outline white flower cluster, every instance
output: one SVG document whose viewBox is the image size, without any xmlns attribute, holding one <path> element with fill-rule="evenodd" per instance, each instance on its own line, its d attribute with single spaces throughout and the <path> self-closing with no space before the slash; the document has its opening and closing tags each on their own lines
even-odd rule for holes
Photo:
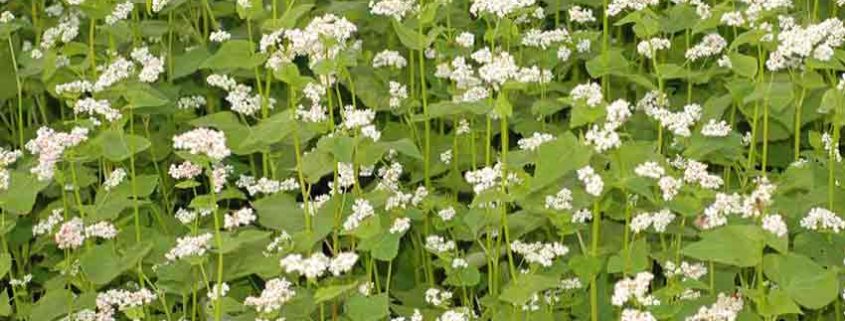
<svg viewBox="0 0 845 321">
<path fill-rule="evenodd" d="M 178 165 L 172 163 L 168 172 L 171 177 L 178 180 L 181 179 L 192 179 L 202 174 L 202 167 L 194 164 L 188 161 L 184 161 Z"/>
<path fill-rule="evenodd" d="M 479 15 L 489 14 L 497 16 L 498 18 L 502 18 L 523 9 L 534 5 L 536 0 L 473 0 L 470 9 L 470 13 L 475 16 L 481 16 Z"/>
<path fill-rule="evenodd" d="M 369 3 L 370 12 L 375 15 L 388 16 L 400 21 L 408 14 L 417 11 L 418 7 L 415 1 L 409 0 L 383 0 L 375 1 L 371 0 Z"/>
<path fill-rule="evenodd" d="M 8 11 L 3 11 L 1 15 L 0 13 L 0 23 L 2 23 L 4 24 L 12 22 L 15 18 L 14 14 L 12 12 Z"/>
<path fill-rule="evenodd" d="M 335 276 L 339 276 L 353 269 L 358 259 L 358 255 L 353 252 L 344 252 L 340 253 L 331 259 L 321 252 L 315 252 L 306 258 L 299 254 L 290 254 L 280 260 L 280 266 L 287 274 L 295 273 L 299 275 L 304 276 L 308 279 L 313 279 L 321 277 L 328 271 Z"/>
<path fill-rule="evenodd" d="M 263 97 L 259 94 L 252 95 L 252 87 L 243 84 L 239 84 L 233 79 L 225 75 L 211 74 L 206 80 L 209 85 L 220 88 L 228 92 L 225 99 L 230 105 L 231 110 L 243 115 L 252 116 L 261 109 L 264 104 L 268 109 L 273 109 L 276 100 L 270 98 L 265 101 Z"/>
<path fill-rule="evenodd" d="M 408 98 L 407 86 L 395 81 L 389 81 L 389 96 L 390 94 L 389 103 L 389 107 L 393 109 L 399 108 L 404 100 Z"/>
<path fill-rule="evenodd" d="M 412 193 L 405 193 L 398 190 L 394 191 L 394 194 L 388 198 L 385 205 L 385 209 L 389 211 L 397 208 L 404 209 L 408 207 L 409 205 L 414 206 L 418 206 L 428 195 L 428 190 L 424 186 L 420 186 Z"/>
<path fill-rule="evenodd" d="M 58 24 L 45 30 L 42 35 L 40 44 L 39 46 L 41 50 L 38 50 L 39 56 L 42 49 L 43 50 L 48 50 L 54 47 L 58 43 L 70 43 L 78 36 L 80 23 L 79 14 L 75 12 L 72 12 L 61 17 Z M 33 50 L 33 55 L 37 51 Z"/>
<path fill-rule="evenodd" d="M 351 231 L 357 228 L 365 219 L 375 215 L 374 209 L 368 200 L 364 199 L 356 199 L 352 207 L 353 213 L 344 221 L 343 225 L 344 231 Z"/>
<path fill-rule="evenodd" d="M 22 152 L 18 150 L 7 150 L 1 147 L 0 148 L 0 192 L 9 188 L 10 182 L 10 172 L 8 167 L 15 162 L 22 156 Z"/>
<path fill-rule="evenodd" d="M 462 32 L 455 38 L 455 42 L 460 46 L 464 48 L 471 48 L 474 46 L 475 40 L 475 36 L 473 33 L 469 32 Z"/>
<path fill-rule="evenodd" d="M 622 143 L 620 135 L 615 131 L 626 122 L 628 118 L 632 115 L 630 103 L 622 99 L 618 99 L 606 107 L 607 114 L 606 119 L 603 125 L 593 124 L 584 136 L 586 145 L 592 145 L 597 152 L 602 153 L 608 150 L 620 147 Z"/>
<path fill-rule="evenodd" d="M 601 86 L 598 84 L 593 82 L 589 82 L 584 84 L 580 84 L 574 87 L 570 92 L 570 96 L 573 100 L 578 101 L 584 101 L 588 107 L 596 107 L 602 103 L 604 98 L 602 92 Z"/>
<path fill-rule="evenodd" d="M 356 109 L 352 106 L 348 105 L 342 111 L 342 116 L 344 120 L 342 124 L 342 127 L 348 130 L 360 130 L 361 135 L 371 139 L 374 141 L 378 141 L 381 137 L 381 133 L 372 122 L 375 118 L 375 111 L 368 109 Z"/>
<path fill-rule="evenodd" d="M 244 207 L 231 213 L 224 216 L 224 229 L 234 229 L 238 227 L 245 226 L 250 224 L 256 220 L 256 216 L 253 209 L 248 207 Z"/>
<path fill-rule="evenodd" d="M 649 178 L 658 179 L 665 175 L 665 170 L 659 163 L 652 161 L 648 161 L 638 165 L 635 169 L 635 174 L 639 176 Z"/>
<path fill-rule="evenodd" d="M 589 8 L 583 8 L 577 5 L 571 7 L 568 11 L 569 16 L 572 21 L 579 23 L 584 24 L 597 21 L 593 13 L 593 10 Z"/>
<path fill-rule="evenodd" d="M 284 29 L 262 36 L 259 48 L 262 53 L 267 53 L 272 47 L 274 51 L 270 58 L 287 62 L 292 61 L 295 56 L 304 56 L 309 58 L 309 63 L 312 67 L 322 60 L 333 59 L 343 50 L 349 47 L 348 42 L 357 31 L 357 26 L 344 17 L 339 17 L 333 14 L 327 14 L 315 18 L 303 29 Z M 282 40 L 287 40 L 287 45 Z"/>
<path fill-rule="evenodd" d="M 302 105 L 297 105 L 296 118 L 308 122 L 316 123 L 324 121 L 328 118 L 325 107 L 321 105 L 322 98 L 326 92 L 326 87 L 312 82 L 307 84 L 303 90 L 304 95 L 311 103 L 310 107 L 307 109 Z"/>
<path fill-rule="evenodd" d="M 151 83 L 157 81 L 159 77 L 165 70 L 164 66 L 165 58 L 164 56 L 157 57 L 150 54 L 148 47 L 142 47 L 136 48 L 131 52 L 132 59 L 139 63 L 142 67 L 138 77 L 143 82 Z"/>
<path fill-rule="evenodd" d="M 834 49 L 840 47 L 845 41 L 845 26 L 842 21 L 836 18 L 830 18 L 820 23 L 802 27 L 792 22 L 782 24 L 781 29 L 777 36 L 778 46 L 776 50 L 772 52 L 766 62 L 768 70 L 774 71 L 801 66 L 806 58 L 812 57 L 822 61 L 828 61 L 833 57 Z"/>
<path fill-rule="evenodd" d="M 600 175 L 596 173 L 592 167 L 588 165 L 578 170 L 577 173 L 578 179 L 585 185 L 585 189 L 587 193 L 596 197 L 600 196 L 602 192 L 604 187 L 604 183 Z"/>
<path fill-rule="evenodd" d="M 228 32 L 224 30 L 220 29 L 221 30 L 216 30 L 210 33 L 209 38 L 210 41 L 218 43 L 222 43 L 227 41 L 231 39 L 231 33 Z"/>
<path fill-rule="evenodd" d="M 611 303 L 615 306 L 622 306 L 627 302 L 631 301 L 644 306 L 652 306 L 660 304 L 659 300 L 650 294 L 648 293 L 650 284 L 654 277 L 654 275 L 648 272 L 640 272 L 633 278 L 627 277 L 617 282 L 614 286 L 614 292 L 611 299 Z"/>
<path fill-rule="evenodd" d="M 117 168 L 110 173 L 107 177 L 103 183 L 104 190 L 108 191 L 119 185 L 122 181 L 123 182 L 127 174 L 125 169 L 121 168 Z"/>
<path fill-rule="evenodd" d="M 401 234 L 406 232 L 411 226 L 411 222 L 410 218 L 405 217 L 401 217 L 395 219 L 393 224 L 389 230 L 390 235 L 391 234 Z"/>
<path fill-rule="evenodd" d="M 40 127 L 37 132 L 37 137 L 27 142 L 25 148 L 32 153 L 38 155 L 38 165 L 30 169 L 31 173 L 35 174 L 40 181 L 47 181 L 52 179 L 54 174 L 56 164 L 61 158 L 65 150 L 78 145 L 87 140 L 89 129 L 81 127 L 74 127 L 69 133 L 57 132 L 51 128 L 47 127 Z"/>
<path fill-rule="evenodd" d="M 257 180 L 253 176 L 241 175 L 236 182 L 236 186 L 246 189 L 250 196 L 254 196 L 258 194 L 274 194 L 280 192 L 298 190 L 299 185 L 295 178 L 291 178 L 281 181 L 274 180 L 264 177 L 262 177 Z"/>
<path fill-rule="evenodd" d="M 641 41 L 637 46 L 637 52 L 642 55 L 649 59 L 653 58 L 656 52 L 660 50 L 665 50 L 671 48 L 671 41 L 667 39 L 663 38 L 658 38 L 653 38 Z"/>
<path fill-rule="evenodd" d="M 426 241 L 425 248 L 430 251 L 439 254 L 451 251 L 456 248 L 456 243 L 452 240 L 448 240 L 441 236 L 437 235 L 430 235 L 426 237 Z"/>
<path fill-rule="evenodd" d="M 204 255 L 208 250 L 210 246 L 209 242 L 212 238 L 212 233 L 205 233 L 195 236 L 188 236 L 177 238 L 177 244 L 164 256 L 170 261 L 176 261 L 188 257 Z"/>
<path fill-rule="evenodd" d="M 116 228 L 111 223 L 103 221 L 92 225 L 85 226 L 81 218 L 75 217 L 70 220 L 62 224 L 54 235 L 54 239 L 59 249 L 75 249 L 82 245 L 86 239 L 97 237 L 105 239 L 111 239 L 115 237 L 117 233 Z M 50 217 L 47 222 L 54 218 Z"/>
<path fill-rule="evenodd" d="M 631 308 L 627 308 L 622 311 L 620 318 L 620 321 L 658 321 L 649 311 L 643 311 Z"/>
<path fill-rule="evenodd" d="M 617 15 L 625 10 L 629 9 L 635 11 L 639 11 L 644 9 L 649 6 L 654 6 L 659 4 L 659 0 L 613 0 L 608 6 L 606 14 L 609 16 L 613 16 Z"/>
<path fill-rule="evenodd" d="M 470 313 L 466 307 L 461 308 L 453 309 L 443 312 L 435 321 L 469 321 L 471 317 Z M 500 0 L 491 0 L 494 1 L 502 1 Z"/>
<path fill-rule="evenodd" d="M 134 9 L 134 4 L 130 1 L 126 1 L 116 5 L 110 14 L 106 16 L 105 21 L 107 25 L 113 25 L 122 20 L 125 20 Z"/>
<path fill-rule="evenodd" d="M 570 190 L 566 188 L 562 188 L 554 195 L 547 195 L 545 199 L 545 208 L 560 211 L 573 209 L 571 203 L 573 199 L 572 194 Z"/>
<path fill-rule="evenodd" d="M 643 108 L 648 116 L 658 121 L 662 127 L 666 128 L 676 135 L 688 138 L 691 134 L 690 128 L 701 118 L 702 108 L 699 104 L 689 104 L 685 106 L 682 111 L 677 112 L 673 112 L 655 103 L 658 95 L 663 96 L 659 94 L 650 94 L 638 103 L 638 106 Z"/>
<path fill-rule="evenodd" d="M 653 213 L 643 213 L 636 216 L 630 221 L 630 228 L 635 234 L 643 231 L 652 226 L 656 232 L 661 233 L 665 232 L 667 226 L 675 219 L 676 215 L 667 209 L 663 209 Z"/>
<path fill-rule="evenodd" d="M 726 121 L 722 120 L 718 122 L 714 119 L 710 119 L 707 124 L 704 125 L 701 130 L 701 135 L 708 137 L 723 137 L 727 136 L 731 133 L 732 129 Z"/>
<path fill-rule="evenodd" d="M 425 302 L 434 306 L 439 307 L 445 307 L 449 305 L 449 301 L 453 298 L 453 293 L 449 291 L 435 288 L 430 288 L 425 291 Z"/>
<path fill-rule="evenodd" d="M 438 217 L 439 217 L 444 221 L 448 222 L 454 218 L 456 214 L 456 210 L 451 206 L 448 207 L 441 210 L 437 212 Z"/>
<path fill-rule="evenodd" d="M 717 33 L 712 33 L 705 36 L 701 41 L 701 42 L 688 49 L 685 54 L 686 59 L 692 61 L 696 61 L 701 59 L 718 55 L 727 47 L 727 41 L 722 36 Z"/>
<path fill-rule="evenodd" d="M 590 210 L 586 209 L 582 209 L 573 213 L 571 220 L 572 223 L 581 224 L 585 223 L 590 220 L 592 220 L 592 213 Z"/>
<path fill-rule="evenodd" d="M 215 284 L 208 290 L 207 296 L 211 301 L 215 301 L 225 297 L 228 293 L 230 289 L 227 283 L 224 282 L 219 284 Z"/>
<path fill-rule="evenodd" d="M 722 293 L 719 293 L 717 300 L 711 307 L 701 307 L 696 314 L 686 318 L 685 321 L 731 321 L 736 320 L 739 312 L 743 310 L 744 303 L 742 299 L 738 294 L 727 296 Z"/>
<path fill-rule="evenodd" d="M 494 54 L 489 48 L 485 47 L 473 53 L 470 58 L 480 65 L 477 71 L 471 63 L 467 61 L 467 57 L 459 56 L 448 63 L 442 63 L 437 66 L 435 77 L 452 80 L 458 92 L 453 97 L 453 101 L 460 102 L 475 102 L 489 97 L 491 89 L 497 91 L 506 81 L 514 81 L 522 83 L 544 83 L 551 80 L 552 74 L 550 70 L 542 70 L 535 66 L 529 67 L 519 67 L 516 63 L 514 57 L 507 52 L 501 52 Z"/>
<path fill-rule="evenodd" d="M 101 321 L 112 321 L 116 320 L 115 315 L 115 306 L 118 311 L 124 311 L 135 308 L 138 308 L 151 303 L 157 298 L 156 294 L 146 288 L 142 288 L 136 291 L 132 291 L 120 289 L 114 289 L 98 294 L 96 300 L 97 313 L 94 320 Z"/>
<path fill-rule="evenodd" d="M 383 50 L 374 56 L 372 64 L 373 68 L 392 67 L 392 68 L 401 69 L 407 66 L 407 61 L 398 51 L 390 50 Z"/>
<path fill-rule="evenodd" d="M 181 97 L 177 102 L 177 108 L 185 110 L 186 109 L 199 109 L 207 104 L 205 97 L 200 95 L 189 96 Z"/>
<path fill-rule="evenodd" d="M 108 66 L 98 66 L 98 70 L 101 72 L 100 75 L 93 85 L 92 91 L 96 93 L 103 91 L 115 84 L 132 76 L 135 71 L 135 65 L 130 61 L 118 55 Z"/>
<path fill-rule="evenodd" d="M 154 13 L 158 13 L 159 12 L 168 4 L 170 0 L 152 0 L 152 8 L 151 8 Z"/>
<path fill-rule="evenodd" d="M 534 151 L 538 149 L 542 144 L 552 141 L 555 137 L 551 134 L 535 132 L 529 137 L 522 138 L 517 142 L 520 149 L 530 151 Z"/>
<path fill-rule="evenodd" d="M 666 261 L 663 266 L 664 270 L 664 275 L 668 278 L 672 278 L 681 276 L 683 280 L 698 280 L 702 277 L 707 274 L 708 271 L 706 266 L 701 263 L 690 263 L 685 261 L 681 262 L 680 266 L 671 261 Z"/>
<path fill-rule="evenodd" d="M 84 80 L 77 80 L 73 81 L 56 85 L 54 89 L 57 95 L 78 95 L 84 93 L 93 91 L 93 85 L 90 81 Z"/>
<path fill-rule="evenodd" d="M 761 222 L 761 227 L 765 230 L 769 232 L 778 237 L 785 237 L 788 233 L 788 227 L 781 215 L 777 214 L 771 214 L 764 217 Z"/>
<path fill-rule="evenodd" d="M 717 193 L 714 202 L 704 210 L 704 218 L 700 226 L 705 229 L 709 229 L 727 224 L 727 216 L 731 214 L 741 214 L 744 218 L 758 217 L 764 214 L 766 208 L 772 201 L 772 194 L 777 187 L 772 184 L 764 177 L 757 179 L 757 186 L 753 192 L 743 197 L 737 193 L 731 194 Z M 785 223 L 781 227 L 776 218 L 768 218 L 771 230 L 769 230 L 777 235 L 785 232 L 786 228 Z"/>
<path fill-rule="evenodd" d="M 831 231 L 835 233 L 838 233 L 845 228 L 845 222 L 835 213 L 825 208 L 815 207 L 810 210 L 806 216 L 801 219 L 800 223 L 801 227 L 810 230 L 820 230 Z"/>
<path fill-rule="evenodd" d="M 540 265 L 546 267 L 551 266 L 555 258 L 563 256 L 569 252 L 569 248 L 559 243 L 560 242 L 548 243 L 537 242 L 531 243 L 524 243 L 519 240 L 514 240 L 510 246 L 512 251 L 523 256 L 526 262 Z"/>
<path fill-rule="evenodd" d="M 199 217 L 204 217 L 210 215 L 213 211 L 209 209 L 204 209 L 197 211 L 193 211 L 187 210 L 183 208 L 179 208 L 174 215 L 181 223 L 187 225 L 192 223 Z"/>
<path fill-rule="evenodd" d="M 194 155 L 202 154 L 210 158 L 214 161 L 218 162 L 229 156 L 231 152 L 226 145 L 226 139 L 225 134 L 221 131 L 205 128 L 197 128 L 185 133 L 173 137 L 173 148 L 179 150 L 187 150 Z"/>
<path fill-rule="evenodd" d="M 293 298 L 297 294 L 293 288 L 293 284 L 284 278 L 274 278 L 266 282 L 264 289 L 258 297 L 253 296 L 247 297 L 244 301 L 244 305 L 253 307 L 258 313 L 271 313 L 280 310 L 282 306 Z"/>
<path fill-rule="evenodd" d="M 839 150 L 839 142 L 834 140 L 829 133 L 824 133 L 821 137 L 821 141 L 823 145 L 824 150 L 832 157 L 834 161 L 838 162 L 842 162 L 842 156 Z"/>
<path fill-rule="evenodd" d="M 98 100 L 91 98 L 85 98 L 75 102 L 73 106 L 74 113 L 77 114 L 84 113 L 92 116 L 99 115 L 106 119 L 109 122 L 113 122 L 121 118 L 122 116 L 119 110 L 112 108 L 110 102 L 107 100 Z M 100 122 L 93 118 L 95 124 Z"/>
<path fill-rule="evenodd" d="M 480 193 L 488 189 L 496 187 L 501 184 L 502 172 L 502 166 L 498 162 L 494 167 L 486 167 L 473 171 L 467 171 L 464 175 L 466 182 L 473 185 L 473 189 L 476 194 Z"/>
<path fill-rule="evenodd" d="M 690 159 L 685 160 L 685 159 L 678 158 L 676 162 L 684 171 L 683 175 L 685 183 L 698 184 L 703 188 L 710 189 L 717 189 L 723 185 L 723 180 L 719 175 L 710 174 L 707 170 L 708 166 L 707 164 Z"/>
<path fill-rule="evenodd" d="M 571 42 L 571 38 L 568 31 L 564 29 L 556 29 L 547 31 L 536 29 L 530 29 L 523 34 L 522 45 L 529 47 L 545 49 L 553 45 L 566 42 L 567 43 Z"/>
</svg>

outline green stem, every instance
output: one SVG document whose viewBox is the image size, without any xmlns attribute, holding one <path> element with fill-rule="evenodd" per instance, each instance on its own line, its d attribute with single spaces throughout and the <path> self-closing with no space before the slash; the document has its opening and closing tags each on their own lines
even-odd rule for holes
<svg viewBox="0 0 845 321">
<path fill-rule="evenodd" d="M 17 90 L 17 120 L 19 145 L 20 149 L 24 147 L 24 134 L 23 117 L 22 86 L 21 81 L 18 70 L 18 66 L 16 57 L 11 39 L 9 36 L 7 39 L 10 53 L 12 61 L 13 69 L 15 74 L 15 78 Z"/>
<path fill-rule="evenodd" d="M 599 201 L 595 200 L 593 206 L 593 218 L 592 225 L 591 246 L 590 255 L 596 259 L 599 255 L 599 246 L 601 222 L 601 213 L 599 209 Z M 597 276 L 593 275 L 591 278 L 590 287 L 590 297 L 591 319 L 593 321 L 599 321 L 598 302 Z"/>
</svg>

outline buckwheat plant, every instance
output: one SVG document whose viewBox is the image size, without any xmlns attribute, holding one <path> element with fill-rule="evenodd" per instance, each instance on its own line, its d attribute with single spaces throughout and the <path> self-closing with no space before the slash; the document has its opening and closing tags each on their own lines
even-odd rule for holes
<svg viewBox="0 0 845 321">
<path fill-rule="evenodd" d="M 842 159 L 845 100 L 845 0 L 0 0 L 0 319 L 34 321 L 571 321 L 708 321 L 845 320 L 845 164 Z"/>
</svg>

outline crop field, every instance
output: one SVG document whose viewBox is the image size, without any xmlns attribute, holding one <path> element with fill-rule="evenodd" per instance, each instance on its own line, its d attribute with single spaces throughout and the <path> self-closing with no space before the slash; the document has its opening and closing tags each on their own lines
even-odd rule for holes
<svg viewBox="0 0 845 321">
<path fill-rule="evenodd" d="M 845 108 L 845 0 L 0 0 L 0 320 L 62 321 L 845 321 L 845 167 L 841 147 Z"/>
</svg>

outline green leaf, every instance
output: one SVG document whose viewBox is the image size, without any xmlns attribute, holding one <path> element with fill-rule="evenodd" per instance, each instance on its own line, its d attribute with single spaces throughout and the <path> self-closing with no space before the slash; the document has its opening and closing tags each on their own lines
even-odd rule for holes
<svg viewBox="0 0 845 321">
<path fill-rule="evenodd" d="M 34 305 L 29 316 L 31 320 L 49 321 L 67 313 L 70 303 L 73 302 L 73 293 L 67 290 L 60 288 L 55 288 L 47 291 L 46 295 L 40 298 Z"/>
<path fill-rule="evenodd" d="M 645 239 L 639 239 L 632 243 L 628 251 L 620 250 L 619 253 L 610 257 L 607 264 L 607 273 L 619 273 L 634 274 L 646 270 L 650 262 L 648 247 L 648 245 Z"/>
<path fill-rule="evenodd" d="M 137 154 L 146 150 L 151 146 L 151 142 L 142 136 L 126 134 L 119 130 L 111 129 L 102 132 L 94 139 L 93 144 L 99 148 L 103 156 L 107 159 L 114 162 L 119 162 L 127 159 L 134 154 Z"/>
<path fill-rule="evenodd" d="M 347 300 L 345 305 L 346 315 L 353 321 L 376 321 L 387 317 L 389 313 L 389 299 L 386 293 L 376 295 L 368 296 L 356 295 Z"/>
<path fill-rule="evenodd" d="M 812 260 L 802 255 L 792 253 L 788 254 L 767 254 L 763 261 L 763 270 L 767 277 L 776 283 L 793 300 L 805 308 L 814 309 L 822 308 L 835 300 L 838 294 L 838 279 L 835 271 L 823 268 Z"/>
<path fill-rule="evenodd" d="M 142 243 L 136 244 L 128 249 L 122 254 L 116 254 L 113 244 L 107 243 L 90 248 L 85 251 L 80 259 L 80 266 L 89 280 L 96 285 L 101 286 L 107 284 L 128 270 L 137 267 L 138 262 L 152 249 L 152 244 L 148 243 Z"/>
<path fill-rule="evenodd" d="M 131 108 L 156 107 L 164 105 L 170 102 L 168 97 L 158 90 L 146 84 L 136 83 L 127 87 L 123 94 L 124 98 L 129 102 Z"/>
<path fill-rule="evenodd" d="M 611 50 L 606 53 L 598 55 L 586 63 L 586 67 L 588 72 L 592 78 L 599 78 L 605 75 L 612 74 L 623 74 L 627 72 L 629 66 L 629 62 L 622 54 L 620 50 Z"/>
<path fill-rule="evenodd" d="M 751 225 L 731 225 L 722 227 L 703 233 L 702 240 L 691 244 L 685 247 L 681 252 L 685 255 L 703 261 L 713 261 L 719 263 L 741 267 L 748 267 L 755 266 L 761 262 L 765 239 L 764 233 L 759 227 Z"/>
<path fill-rule="evenodd" d="M 250 229 L 248 230 L 244 230 L 234 233 L 223 233 L 222 238 L 223 242 L 223 246 L 215 251 L 221 253 L 229 253 L 239 249 L 246 244 L 266 240 L 272 232 Z"/>
<path fill-rule="evenodd" d="M 557 286 L 557 279 L 549 276 L 526 274 L 521 274 L 506 285 L 499 297 L 499 299 L 517 306 L 525 304 L 535 293 Z"/>
<path fill-rule="evenodd" d="M 272 195 L 258 200 L 254 202 L 253 206 L 257 213 L 258 219 L 258 223 L 263 226 L 278 231 L 286 231 L 289 233 L 300 231 L 305 229 L 304 212 L 292 197 L 283 193 L 277 193 Z"/>
<path fill-rule="evenodd" d="M 311 11 L 314 6 L 313 4 L 297 4 L 285 11 L 281 17 L 277 19 L 267 19 L 262 25 L 262 29 L 266 31 L 275 31 L 281 29 L 291 29 L 295 27 L 298 20 L 304 15 Z"/>
<path fill-rule="evenodd" d="M 9 271 L 12 265 L 12 258 L 10 254 L 8 253 L 0 253 L 0 278 L 4 277 Z"/>
<path fill-rule="evenodd" d="M 789 296 L 783 289 L 775 288 L 770 291 L 765 300 L 760 300 L 760 302 L 756 302 L 758 305 L 758 310 L 762 316 L 777 316 L 791 314 L 801 314 L 801 309 Z"/>
<path fill-rule="evenodd" d="M 0 293 L 0 316 L 8 316 L 12 315 L 12 308 L 10 303 L 10 299 L 8 293 L 8 289 L 3 289 Z"/>
<path fill-rule="evenodd" d="M 27 214 L 32 210 L 39 192 L 49 185 L 49 181 L 39 181 L 35 176 L 24 170 L 15 170 L 10 172 L 10 184 L 8 189 L 0 191 L 0 208 L 11 213 L 22 215 Z"/>
<path fill-rule="evenodd" d="M 836 88 L 831 88 L 826 91 L 822 97 L 821 103 L 818 109 L 819 113 L 834 114 L 833 120 L 840 126 L 845 125 L 845 95 Z"/>
<path fill-rule="evenodd" d="M 259 65 L 264 58 L 253 53 L 253 46 L 248 40 L 231 40 L 222 44 L 221 48 L 202 63 L 200 67 L 202 69 L 224 70 L 225 69 L 251 69 Z"/>
<path fill-rule="evenodd" d="M 413 50 L 422 50 L 426 48 L 426 39 L 423 35 L 416 31 L 395 20 L 392 20 L 392 25 L 401 43 L 406 47 Z"/>
<path fill-rule="evenodd" d="M 206 47 L 202 46 L 197 46 L 197 47 L 173 58 L 173 71 L 172 75 L 174 79 L 185 77 L 195 73 L 206 59 L 211 56 Z"/>
<path fill-rule="evenodd" d="M 391 261 L 398 255 L 399 243 L 403 234 L 396 233 L 396 234 L 385 231 L 363 241 L 362 242 L 359 248 L 363 250 L 369 250 L 373 258 L 382 261 Z"/>
<path fill-rule="evenodd" d="M 321 287 L 315 292 L 314 297 L 315 303 L 317 304 L 331 300 L 354 288 L 359 284 L 356 283 L 349 283 L 351 284 L 339 285 L 333 285 Z"/>
<path fill-rule="evenodd" d="M 568 132 L 553 140 L 540 146 L 536 163 L 536 170 L 533 178 L 531 182 L 531 190 L 536 191 L 541 189 L 556 181 L 564 175 L 572 171 L 587 165 L 592 154 L 592 150 L 580 144 L 575 136 Z"/>
<path fill-rule="evenodd" d="M 758 68 L 758 63 L 756 58 L 750 56 L 744 55 L 737 53 L 731 53 L 729 57 L 731 64 L 731 69 L 738 75 L 748 78 L 752 78 L 756 75 Z"/>
</svg>

